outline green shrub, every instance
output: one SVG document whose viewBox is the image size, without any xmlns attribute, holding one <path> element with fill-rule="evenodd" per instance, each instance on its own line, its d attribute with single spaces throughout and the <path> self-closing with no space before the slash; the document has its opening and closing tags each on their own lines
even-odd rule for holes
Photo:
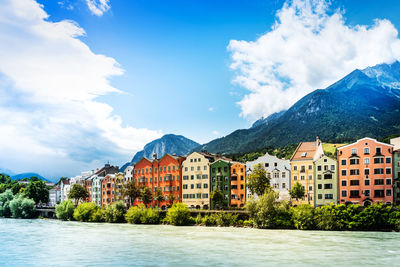
<svg viewBox="0 0 400 267">
<path fill-rule="evenodd" d="M 143 216 L 144 212 L 144 206 L 134 206 L 130 207 L 125 215 L 125 218 L 128 223 L 135 224 L 140 224 L 141 222 L 141 217 Z"/>
<path fill-rule="evenodd" d="M 243 226 L 246 227 L 253 227 L 254 224 L 253 221 L 249 220 L 244 220 L 243 222 Z"/>
<path fill-rule="evenodd" d="M 176 226 L 190 225 L 192 222 L 189 209 L 185 204 L 181 203 L 174 203 L 171 208 L 167 212 L 165 221 L 169 224 L 172 224 Z"/>
<path fill-rule="evenodd" d="M 5 217 L 11 217 L 10 202 L 13 200 L 14 196 L 11 191 L 10 188 L 3 193 L 0 194 L 0 216 Z"/>
<path fill-rule="evenodd" d="M 13 200 L 10 201 L 10 208 L 12 215 L 13 218 L 24 218 L 22 219 L 32 218 L 36 217 L 36 208 L 34 200 L 26 198 L 21 195 L 16 195 Z"/>
<path fill-rule="evenodd" d="M 216 217 L 212 215 L 207 215 L 202 218 L 202 225 L 209 226 L 215 226 L 217 224 L 216 221 Z"/>
<path fill-rule="evenodd" d="M 79 204 L 74 211 L 73 216 L 75 220 L 83 222 L 91 222 L 94 215 L 97 211 L 98 210 L 98 206 L 93 202 L 86 202 Z"/>
<path fill-rule="evenodd" d="M 200 213 L 196 216 L 195 220 L 195 224 L 197 225 L 201 225 L 202 223 L 202 217 Z"/>
<path fill-rule="evenodd" d="M 119 201 L 111 205 L 107 206 L 104 212 L 104 218 L 106 222 L 113 223 L 120 223 L 125 222 L 125 207 L 123 202 L 121 201 Z"/>
<path fill-rule="evenodd" d="M 216 219 L 216 222 L 218 226 L 226 226 L 224 227 L 231 226 L 235 226 L 237 223 L 237 219 L 238 215 L 236 213 L 236 215 L 232 213 L 219 213 L 215 215 Z"/>
<path fill-rule="evenodd" d="M 105 215 L 105 211 L 102 207 L 98 207 L 97 209 L 92 215 L 89 221 L 90 222 L 105 222 L 105 217 L 104 219 Z"/>
<path fill-rule="evenodd" d="M 125 216 L 125 218 L 128 223 L 139 224 L 158 224 L 160 223 L 160 219 L 161 217 L 159 212 L 158 209 L 152 208 L 147 208 L 143 205 L 139 206 L 131 207 L 127 212 Z"/>
<path fill-rule="evenodd" d="M 342 227 L 337 220 L 334 210 L 335 210 L 335 206 L 331 205 L 327 206 L 322 206 L 315 209 L 314 212 L 315 227 L 320 230 L 336 230 L 341 228 Z"/>
<path fill-rule="evenodd" d="M 159 224 L 160 222 L 160 215 L 158 209 L 154 208 L 146 208 L 141 218 L 141 223 L 144 224 Z"/>
<path fill-rule="evenodd" d="M 296 207 L 292 208 L 292 216 L 294 224 L 297 229 L 303 230 L 307 230 L 314 229 L 314 219 L 313 217 L 314 213 L 314 209 L 311 205 L 305 204 L 303 204 Z"/>
<path fill-rule="evenodd" d="M 74 203 L 70 200 L 66 200 L 57 205 L 56 206 L 56 215 L 58 219 L 63 220 L 72 220 L 73 218 L 75 208 Z"/>
</svg>

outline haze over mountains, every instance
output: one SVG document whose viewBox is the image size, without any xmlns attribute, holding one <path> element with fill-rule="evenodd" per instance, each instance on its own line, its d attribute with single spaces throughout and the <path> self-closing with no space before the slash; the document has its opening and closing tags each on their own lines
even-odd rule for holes
<svg viewBox="0 0 400 267">
<path fill-rule="evenodd" d="M 224 137 L 216 139 L 195 149 L 196 151 L 205 150 L 215 153 L 232 153 L 245 152 L 264 148 L 268 146 L 282 146 L 303 141 L 314 140 L 316 136 L 320 136 L 323 141 L 338 142 L 350 141 L 367 136 L 375 138 L 379 138 L 400 132 L 400 62 L 396 61 L 392 64 L 381 64 L 361 70 L 355 70 L 342 79 L 325 89 L 318 89 L 305 96 L 286 111 L 279 112 L 258 121 L 249 129 L 238 130 Z"/>
</svg>

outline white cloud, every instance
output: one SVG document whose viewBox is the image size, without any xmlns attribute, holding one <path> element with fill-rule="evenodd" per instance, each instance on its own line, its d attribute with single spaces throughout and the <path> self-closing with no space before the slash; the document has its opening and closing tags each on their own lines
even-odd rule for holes
<svg viewBox="0 0 400 267">
<path fill-rule="evenodd" d="M 215 111 L 215 108 L 213 107 L 209 107 L 208 110 L 209 111 L 211 112 Z"/>
<path fill-rule="evenodd" d="M 0 152 L 0 167 L 19 171 L 33 171 L 52 176 L 75 174 L 86 168 L 94 168 L 108 160 L 118 165 L 131 157 L 134 152 L 143 148 L 144 144 L 161 136 L 161 132 L 124 126 L 120 117 L 114 114 L 111 106 L 97 100 L 98 96 L 121 92 L 110 84 L 109 79 L 113 76 L 123 74 L 123 70 L 113 58 L 93 53 L 88 46 L 77 38 L 85 34 L 84 30 L 72 21 L 50 22 L 46 13 L 40 5 L 33 0 L 8 0 L 0 2 L 0 65 Z"/>
<path fill-rule="evenodd" d="M 86 2 L 90 11 L 95 15 L 100 16 L 101 16 L 110 9 L 110 7 L 109 0 L 86 0 Z"/>
<path fill-rule="evenodd" d="M 232 59 L 231 68 L 237 72 L 234 82 L 243 87 L 249 91 L 238 104 L 241 108 L 241 116 L 255 119 L 288 108 L 306 94 L 316 89 L 323 89 L 357 68 L 361 69 L 370 66 L 385 62 L 390 63 L 400 58 L 400 43 L 397 30 L 390 21 L 376 19 L 371 26 L 362 25 L 350 26 L 346 24 L 343 10 L 331 10 L 327 3 L 321 0 L 294 0 L 284 4 L 283 8 L 276 13 L 276 21 L 271 29 L 254 41 L 245 41 L 231 40 L 228 49 L 231 53 Z"/>
</svg>

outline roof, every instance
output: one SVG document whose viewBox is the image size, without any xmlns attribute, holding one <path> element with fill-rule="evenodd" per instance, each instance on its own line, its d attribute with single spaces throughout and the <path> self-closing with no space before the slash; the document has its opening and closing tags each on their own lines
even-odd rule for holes
<svg viewBox="0 0 400 267">
<path fill-rule="evenodd" d="M 340 150 L 346 147 L 348 147 L 358 143 L 364 140 L 369 140 L 377 143 L 378 144 L 394 147 L 394 145 L 380 142 L 375 139 L 369 137 L 365 137 L 365 138 L 360 139 L 353 143 L 339 147 L 336 149 Z"/>
<path fill-rule="evenodd" d="M 298 146 L 291 159 L 291 161 L 294 160 L 313 160 L 314 158 L 314 156 L 317 150 L 317 142 L 315 141 L 313 142 L 301 142 Z"/>
</svg>

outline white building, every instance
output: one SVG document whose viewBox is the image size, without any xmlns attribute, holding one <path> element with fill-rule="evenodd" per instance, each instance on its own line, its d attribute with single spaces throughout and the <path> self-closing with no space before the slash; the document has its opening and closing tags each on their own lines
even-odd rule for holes
<svg viewBox="0 0 400 267">
<path fill-rule="evenodd" d="M 91 177 L 92 181 L 92 192 L 91 196 L 92 202 L 93 202 L 100 206 L 101 204 L 101 185 L 102 179 L 104 179 L 105 178 L 97 175 L 94 175 Z"/>
<path fill-rule="evenodd" d="M 49 190 L 49 206 L 52 207 L 56 206 L 61 200 L 61 188 L 59 185 Z"/>
<path fill-rule="evenodd" d="M 69 179 L 64 179 L 66 180 L 61 180 L 60 185 L 61 202 L 67 200 L 68 198 L 68 194 L 71 186 L 70 181 Z"/>
<path fill-rule="evenodd" d="M 126 167 L 124 171 L 124 180 L 125 182 L 132 181 L 133 177 L 133 171 L 134 167 L 131 165 L 130 165 Z"/>
<path fill-rule="evenodd" d="M 285 200 L 289 201 L 290 199 L 289 191 L 290 187 L 290 161 L 288 160 L 280 159 L 267 153 L 265 155 L 260 157 L 253 161 L 246 162 L 246 174 L 248 175 L 253 171 L 254 166 L 261 163 L 270 178 L 270 184 L 273 189 L 279 193 L 279 200 Z M 252 195 L 247 188 L 247 199 Z M 256 198 L 257 196 L 253 196 Z"/>
</svg>

